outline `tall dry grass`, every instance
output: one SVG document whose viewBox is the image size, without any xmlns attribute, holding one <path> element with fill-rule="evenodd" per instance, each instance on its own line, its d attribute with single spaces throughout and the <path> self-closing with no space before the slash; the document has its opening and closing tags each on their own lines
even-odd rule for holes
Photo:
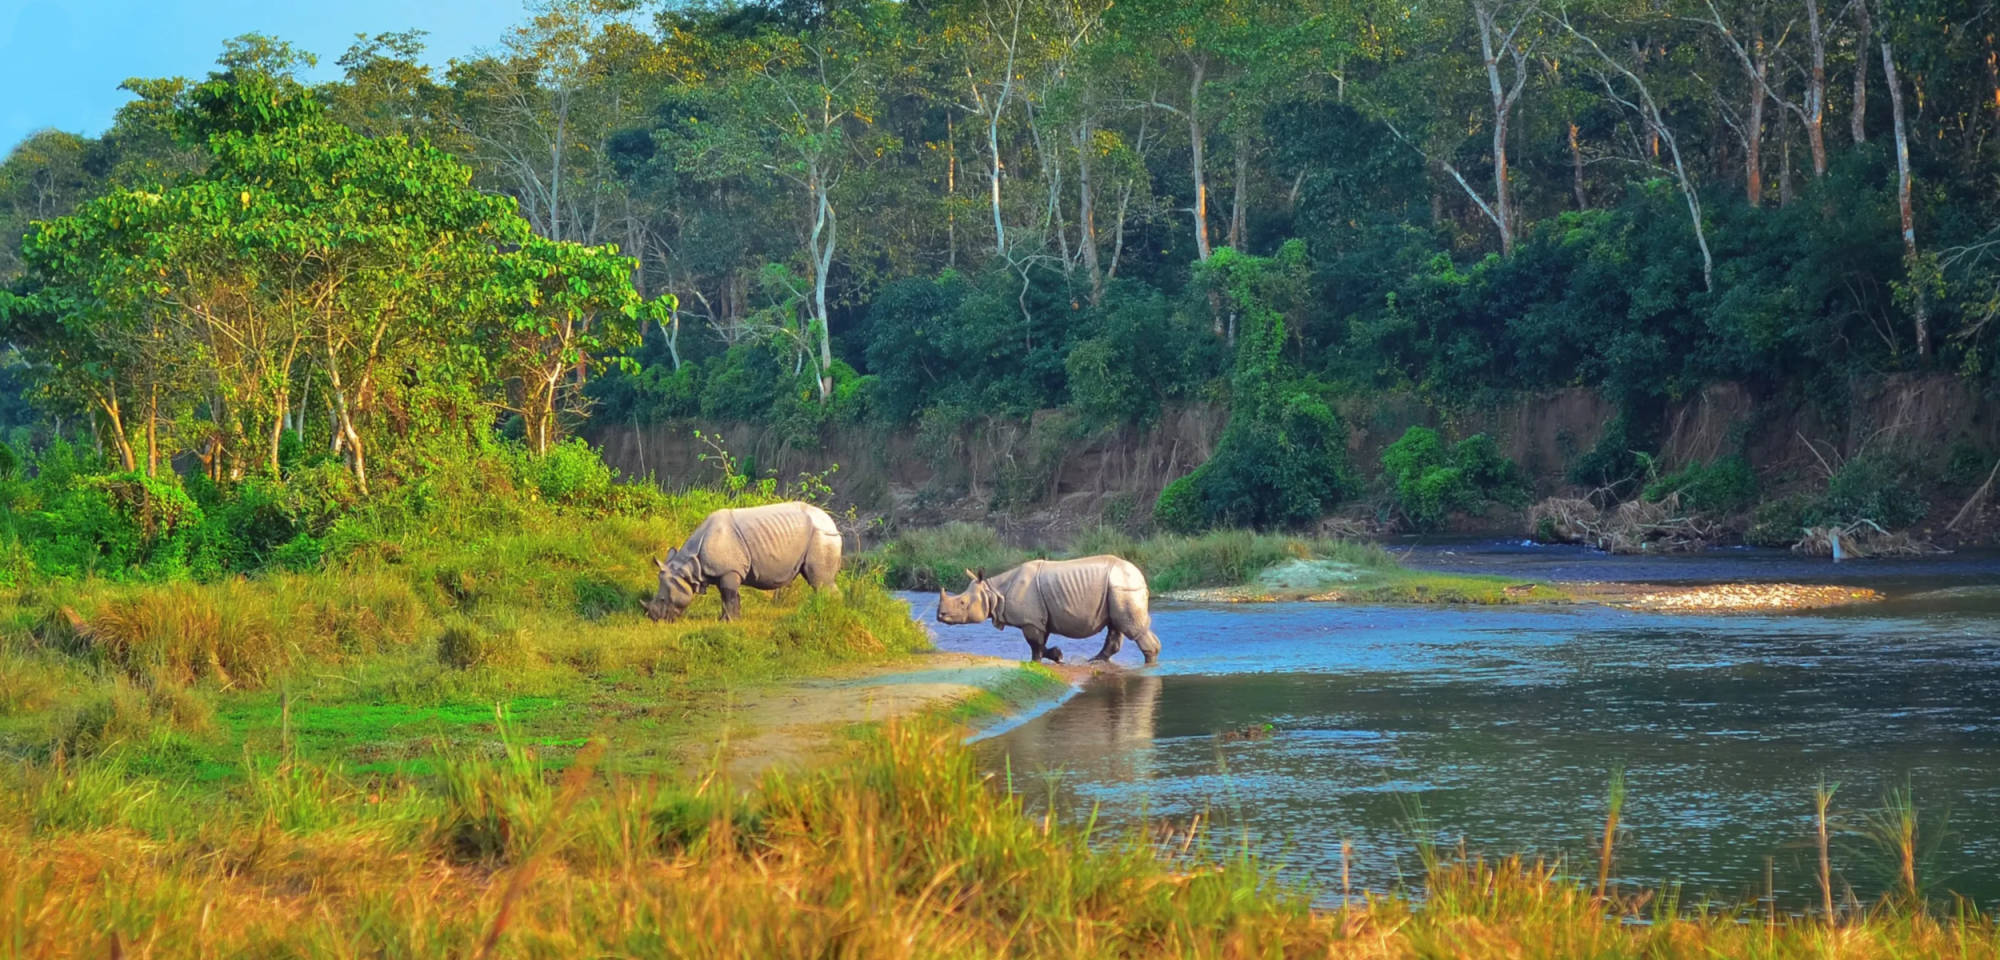
<svg viewBox="0 0 2000 960">
<path fill-rule="evenodd" d="M 1686 908 L 1638 890 L 1596 890 L 1544 862 L 1437 855 L 1410 894 L 1362 896 L 1345 909 L 1318 910 L 1243 854 L 1215 857 L 1198 846 L 1158 844 L 1142 833 L 1112 839 L 1022 813 L 1021 804 L 980 774 L 951 729 L 925 724 L 891 726 L 863 743 L 853 761 L 735 791 L 721 777 L 663 780 L 604 776 L 590 750 L 557 782 L 532 749 L 506 737 L 499 753 L 449 752 L 437 778 L 359 782 L 296 764 L 222 804 L 143 795 L 127 780 L 99 777 L 90 765 L 37 771 L 35 816 L 0 816 L 0 952 L 19 957 L 283 955 L 305 957 L 397 956 L 1060 957 L 1845 957 L 1998 957 L 2000 934 L 1979 915 L 1938 916 L 1893 898 L 1833 924 L 1740 908 Z"/>
</svg>

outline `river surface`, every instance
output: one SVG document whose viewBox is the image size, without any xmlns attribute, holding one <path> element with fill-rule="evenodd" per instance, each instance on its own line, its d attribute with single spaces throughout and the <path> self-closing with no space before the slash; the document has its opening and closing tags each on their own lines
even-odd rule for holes
<svg viewBox="0 0 2000 960">
<path fill-rule="evenodd" d="M 1925 878 L 1990 908 L 2000 903 L 2000 559 L 1990 554 L 1836 565 L 1779 554 L 1727 551 L 1686 558 L 1614 558 L 1561 548 L 1465 543 L 1399 546 L 1411 566 L 1549 580 L 1684 582 L 1841 582 L 1875 586 L 1888 601 L 1831 612 L 1772 615 L 1648 613 L 1593 606 L 1431 607 L 1312 604 L 1154 604 L 1163 662 L 1146 669 L 1128 641 L 1119 673 L 1093 679 L 1062 703 L 977 744 L 982 764 L 1009 777 L 1032 809 L 1118 829 L 1205 818 L 1210 841 L 1226 853 L 1248 842 L 1268 863 L 1337 902 L 1345 841 L 1355 888 L 1383 891 L 1418 879 L 1418 835 L 1456 850 L 1565 858 L 1573 873 L 1593 875 L 1612 769 L 1623 769 L 1628 790 L 1613 876 L 1643 886 L 1681 885 L 1684 898 L 1750 899 L 1765 893 L 1767 862 L 1778 899 L 1795 905 L 1817 897 L 1810 833 L 1814 786 L 1837 782 L 1835 872 L 1865 900 L 1882 890 L 1885 860 L 1860 831 L 1891 789 L 1910 789 L 1926 831 L 1941 834 Z M 935 595 L 910 595 L 914 612 L 934 627 L 941 648 L 1024 658 L 1019 631 L 934 623 Z M 1061 641 L 1072 660 L 1095 653 L 1095 639 Z"/>
</svg>

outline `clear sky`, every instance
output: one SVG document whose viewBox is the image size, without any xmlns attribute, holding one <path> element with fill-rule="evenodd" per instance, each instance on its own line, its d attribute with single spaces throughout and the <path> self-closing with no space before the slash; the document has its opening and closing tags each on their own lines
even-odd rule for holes
<svg viewBox="0 0 2000 960">
<path fill-rule="evenodd" d="M 252 31 L 275 36 L 318 55 L 320 65 L 306 76 L 311 80 L 333 79 L 340 73 L 334 62 L 360 33 L 373 34 L 414 28 L 428 30 L 426 57 L 435 66 L 497 44 L 507 28 L 526 19 L 522 0 L 0 0 L 0 157 L 31 132 L 50 127 L 91 135 L 101 134 L 129 95 L 116 88 L 127 77 L 206 76 L 226 39 Z"/>
</svg>

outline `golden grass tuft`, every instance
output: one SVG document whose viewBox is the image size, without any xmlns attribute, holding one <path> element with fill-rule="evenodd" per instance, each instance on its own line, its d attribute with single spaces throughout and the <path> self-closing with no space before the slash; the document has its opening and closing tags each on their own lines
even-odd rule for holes
<svg viewBox="0 0 2000 960">
<path fill-rule="evenodd" d="M 1596 891 L 1547 863 L 1456 854 L 1430 858 L 1419 901 L 1399 895 L 1363 896 L 1344 909 L 1318 910 L 1242 855 L 1219 857 L 1140 834 L 1094 841 L 1078 828 L 1024 816 L 1019 801 L 979 774 L 952 728 L 921 723 L 889 726 L 864 742 L 854 761 L 808 774 L 768 777 L 756 791 L 734 792 L 722 778 L 635 780 L 599 774 L 584 760 L 557 787 L 526 747 L 503 740 L 502 755 L 450 754 L 436 782 L 379 785 L 308 770 L 290 790 L 250 790 L 181 832 L 146 826 L 135 801 L 34 831 L 23 818 L 0 816 L 0 939 L 16 957 L 106 956 L 112 940 L 143 956 L 479 956 L 555 957 L 609 955 L 764 957 L 1217 957 L 1487 958 L 2000 957 L 1994 925 L 1977 915 L 1942 918 L 1894 900 L 1828 925 L 1817 918 L 1757 917 L 1748 909 L 1683 911 L 1636 890 Z"/>
</svg>

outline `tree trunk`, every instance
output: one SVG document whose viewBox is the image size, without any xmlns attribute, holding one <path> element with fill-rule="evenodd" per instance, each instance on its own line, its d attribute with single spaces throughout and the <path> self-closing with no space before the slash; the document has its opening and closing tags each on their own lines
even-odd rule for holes
<svg viewBox="0 0 2000 960">
<path fill-rule="evenodd" d="M 1584 179 L 1584 164 L 1580 149 L 1577 124 L 1570 122 L 1567 126 L 1568 142 L 1572 163 L 1572 185 L 1574 198 L 1579 210 L 1588 210 L 1588 204 Z"/>
<path fill-rule="evenodd" d="M 1501 236 L 1503 256 L 1511 255 L 1514 244 L 1514 214 L 1509 186 L 1508 141 L 1512 110 L 1525 83 L 1525 70 L 1516 51 L 1502 49 L 1511 39 L 1511 33 L 1502 34 L 1496 21 L 1497 8 L 1492 0 L 1475 0 L 1472 9 L 1479 32 L 1484 69 L 1487 77 L 1493 117 L 1492 155 L 1495 196 L 1489 215 L 1495 222 Z M 1499 57 L 1502 52 L 1515 53 L 1516 77 L 1511 89 L 1504 86 L 1500 74 Z M 1495 46 L 1496 37 L 1502 44 Z"/>
<path fill-rule="evenodd" d="M 1239 133 L 1236 139 L 1236 151 L 1232 197 L 1231 221 L 1228 236 L 1228 245 L 1239 252 L 1243 250 L 1246 209 L 1245 197 L 1250 145 L 1249 138 Z"/>
<path fill-rule="evenodd" d="M 1650 36 L 1640 40 L 1633 40 L 1629 43 L 1633 58 L 1632 73 L 1639 83 L 1643 83 L 1646 72 L 1646 64 L 1652 48 Z M 1660 159 L 1661 136 L 1658 127 L 1651 118 L 1644 118 L 1642 122 L 1646 131 L 1645 154 L 1653 160 Z"/>
<path fill-rule="evenodd" d="M 158 386 L 156 382 L 151 388 L 148 404 L 146 432 L 147 458 L 146 472 L 148 476 L 157 476 L 159 461 L 159 449 L 157 428 L 158 422 Z"/>
<path fill-rule="evenodd" d="M 1093 133 L 1091 120 L 1087 115 L 1078 126 L 1077 141 L 1079 191 L 1078 206 L 1081 254 L 1089 277 L 1091 287 L 1090 302 L 1094 306 L 1100 303 L 1103 294 L 1104 280 L 1099 258 L 1093 193 L 1090 170 L 1090 163 L 1093 146 Z"/>
<path fill-rule="evenodd" d="M 1764 108 L 1767 98 L 1765 84 L 1768 67 L 1768 57 L 1760 30 L 1753 44 L 1755 58 L 1750 86 L 1750 98 L 1745 125 L 1745 137 L 1746 198 L 1752 207 L 1762 205 L 1763 183 L 1761 170 Z"/>
<path fill-rule="evenodd" d="M 136 471 L 137 467 L 136 457 L 125 431 L 120 404 L 114 392 L 100 397 L 99 404 L 106 416 L 108 430 L 112 437 L 115 448 L 125 471 L 130 472 Z"/>
<path fill-rule="evenodd" d="M 826 294 L 830 267 L 837 241 L 837 223 L 824 180 L 817 173 L 813 182 L 817 211 L 811 237 L 811 250 L 814 260 L 814 290 L 813 309 L 818 328 L 817 333 L 819 356 L 819 394 L 823 405 L 831 399 L 832 381 L 829 323 Z"/>
<path fill-rule="evenodd" d="M 1996 130 L 2000 130 L 2000 53 L 1996 53 L 1994 33 L 1989 32 L 1985 37 L 1988 53 L 1986 60 L 1991 96 L 1991 105 L 1995 119 Z"/>
<path fill-rule="evenodd" d="M 330 396 L 335 416 L 335 428 L 334 453 L 345 453 L 359 490 L 365 497 L 369 492 L 365 451 L 358 431 L 354 424 L 352 411 L 332 345 L 328 344 L 327 372 L 329 377 Z"/>
<path fill-rule="evenodd" d="M 1790 123 L 1791 117 L 1789 111 L 1781 109 L 1779 113 L 1780 178 L 1780 206 L 1791 204 L 1794 195 L 1792 173 Z"/>
<path fill-rule="evenodd" d="M 1805 0 L 1808 14 L 1812 61 L 1805 101 L 1805 122 L 1807 136 L 1812 155 L 1815 179 L 1823 177 L 1827 169 L 1827 158 L 1824 134 L 1824 124 L 1826 81 L 1825 52 L 1825 33 L 1818 6 L 1819 0 Z"/>
<path fill-rule="evenodd" d="M 955 206 L 956 186 L 955 123 L 948 114 L 947 119 L 947 196 L 948 267 L 956 267 L 956 210 Z"/>
<path fill-rule="evenodd" d="M 1206 262 L 1211 253 L 1207 220 L 1207 192 L 1204 169 L 1204 135 L 1200 114 L 1200 94 L 1205 73 L 1205 61 L 1196 61 L 1193 66 L 1187 115 L 1191 145 L 1191 171 L 1194 185 L 1193 214 L 1198 260 Z"/>
<path fill-rule="evenodd" d="M 277 395 L 275 406 L 275 415 L 271 426 L 268 443 L 268 462 L 273 480 L 281 477 L 280 445 L 289 414 L 289 403 L 288 390 L 280 389 Z"/>
<path fill-rule="evenodd" d="M 1852 141 L 1858 145 L 1866 142 L 1865 123 L 1869 58 L 1867 52 L 1871 37 L 1872 26 L 1868 0 L 1856 4 L 1858 16 L 1856 49 L 1857 53 L 1850 122 Z"/>
<path fill-rule="evenodd" d="M 1885 81 L 1889 88 L 1893 130 L 1898 170 L 1898 199 L 1902 237 L 1905 249 L 1906 270 L 1914 275 L 1918 265 L 1918 251 L 1914 226 L 1911 192 L 1912 188 L 1904 105 L 1891 43 L 1885 39 L 1880 45 Z M 1922 288 L 1913 283 L 1913 312 L 1918 357 L 1927 356 L 1929 352 L 1927 307 Z"/>
</svg>

